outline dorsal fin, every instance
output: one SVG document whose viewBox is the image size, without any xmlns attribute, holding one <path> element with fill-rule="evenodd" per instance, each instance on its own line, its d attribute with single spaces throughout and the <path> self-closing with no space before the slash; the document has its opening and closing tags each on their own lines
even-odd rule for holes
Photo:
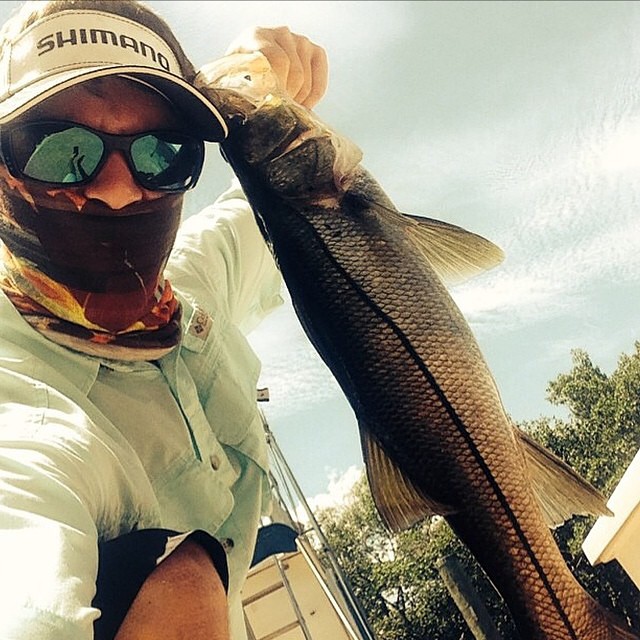
<svg viewBox="0 0 640 640">
<path fill-rule="evenodd" d="M 389 224 L 395 226 L 405 233 L 406 237 L 431 265 L 446 285 L 457 284 L 495 267 L 504 260 L 504 253 L 499 247 L 484 237 L 453 224 L 429 217 L 416 215 L 399 211 L 380 185 L 372 177 L 367 170 L 360 166 L 352 174 L 347 193 L 361 201 L 363 205 L 374 209 Z"/>
<path fill-rule="evenodd" d="M 548 526 L 553 529 L 575 515 L 613 515 L 606 505 L 605 497 L 562 460 L 518 427 L 513 426 L 523 448 L 534 493 L 541 507 Z"/>
</svg>

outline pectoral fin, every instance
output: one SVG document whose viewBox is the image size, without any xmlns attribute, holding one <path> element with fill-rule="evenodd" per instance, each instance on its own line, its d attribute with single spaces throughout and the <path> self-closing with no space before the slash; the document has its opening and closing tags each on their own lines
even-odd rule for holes
<svg viewBox="0 0 640 640">
<path fill-rule="evenodd" d="M 520 429 L 514 426 L 516 433 L 523 448 L 534 492 L 542 509 L 546 522 L 550 528 L 555 528 L 575 515 L 613 515 L 607 507 L 605 497 L 579 475 L 567 464 Z"/>
<path fill-rule="evenodd" d="M 374 502 L 382 520 L 389 529 L 395 532 L 405 529 L 431 515 L 444 515 L 454 512 L 451 508 L 431 500 L 422 494 L 398 468 L 368 432 L 361 426 L 360 430 L 363 455 L 369 483 Z"/>
</svg>

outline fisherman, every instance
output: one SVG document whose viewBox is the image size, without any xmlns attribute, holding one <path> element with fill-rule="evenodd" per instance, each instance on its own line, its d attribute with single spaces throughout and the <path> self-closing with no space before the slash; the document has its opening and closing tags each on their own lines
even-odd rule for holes
<svg viewBox="0 0 640 640">
<path fill-rule="evenodd" d="M 219 142 L 228 130 L 216 107 L 193 87 L 194 69 L 169 27 L 151 8 L 133 0 L 60 0 L 24 3 L 4 25 L 0 38 L 0 249 L 0 631 L 1 640 L 175 639 L 241 639 L 246 637 L 239 593 L 252 557 L 260 515 L 268 509 L 267 457 L 263 429 L 255 400 L 259 362 L 243 336 L 281 301 L 281 279 L 237 182 L 201 212 L 180 223 L 184 194 L 199 180 L 206 141 Z M 260 51 L 268 58 L 293 100 L 312 108 L 326 91 L 327 69 L 325 50 L 285 27 L 249 29 L 233 42 L 229 51 Z"/>
</svg>

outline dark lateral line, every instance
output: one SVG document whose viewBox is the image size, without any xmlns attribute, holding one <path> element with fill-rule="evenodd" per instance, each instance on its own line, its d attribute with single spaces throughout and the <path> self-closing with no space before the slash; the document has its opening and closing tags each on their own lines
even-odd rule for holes
<svg viewBox="0 0 640 640">
<path fill-rule="evenodd" d="M 529 556 L 556 607 L 558 614 L 565 624 L 573 640 L 578 640 L 570 622 L 547 577 L 539 563 L 529 543 L 505 497 L 474 442 L 464 423 L 459 417 L 435 379 L 406 336 L 393 320 L 372 300 L 335 258 L 314 226 L 301 216 L 299 216 L 308 226 L 318 241 L 322 250 L 336 269 L 361 297 L 377 316 L 382 319 L 391 328 L 407 351 L 412 357 L 428 382 L 435 391 L 454 424 L 467 443 L 503 508 Z"/>
</svg>

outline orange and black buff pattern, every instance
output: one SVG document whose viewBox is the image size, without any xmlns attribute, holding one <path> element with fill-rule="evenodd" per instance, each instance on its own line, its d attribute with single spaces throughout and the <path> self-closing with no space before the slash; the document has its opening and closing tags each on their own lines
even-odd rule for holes
<svg viewBox="0 0 640 640">
<path fill-rule="evenodd" d="M 162 275 L 179 226 L 183 194 L 171 194 L 156 200 L 146 201 L 115 211 L 97 202 L 78 197 L 72 189 L 47 189 L 38 185 L 18 190 L 1 181 L 0 208 L 0 238 L 2 242 L 0 286 L 26 320 L 37 330 L 56 342 L 91 355 L 118 359 L 137 360 L 155 359 L 169 352 L 180 340 L 181 310 L 170 284 Z"/>
</svg>

